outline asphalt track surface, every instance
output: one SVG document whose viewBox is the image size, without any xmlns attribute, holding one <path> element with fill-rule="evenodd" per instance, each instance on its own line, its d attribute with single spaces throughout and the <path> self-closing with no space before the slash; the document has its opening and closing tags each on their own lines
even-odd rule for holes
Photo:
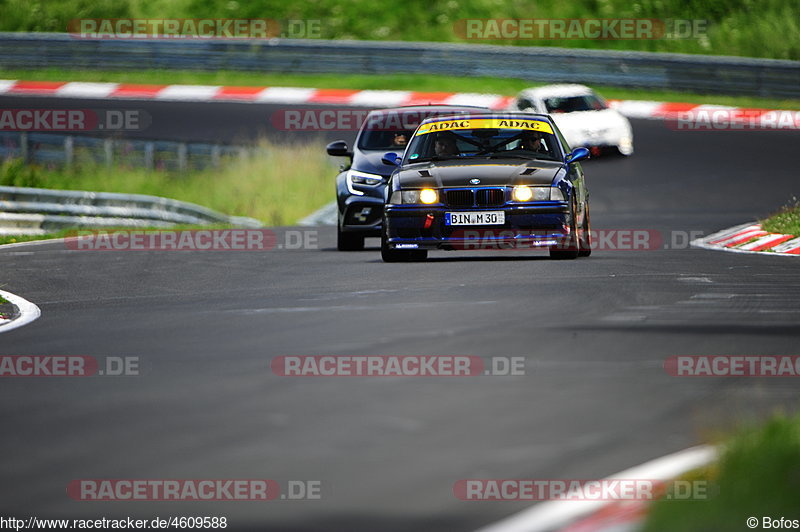
<svg viewBox="0 0 800 532">
<path fill-rule="evenodd" d="M 4 288 L 37 303 L 43 312 L 39 321 L 0 336 L 1 355 L 139 356 L 141 376 L 46 379 L 3 378 L 0 384 L 0 514 L 21 517 L 226 516 L 233 530 L 464 531 L 491 523 L 530 505 L 523 502 L 464 502 L 453 497 L 453 483 L 466 478 L 598 478 L 697 443 L 744 420 L 763 418 L 776 407 L 797 409 L 797 381 L 780 378 L 676 378 L 661 367 L 669 355 L 795 355 L 800 344 L 800 269 L 795 259 L 698 250 L 681 245 L 651 250 L 597 249 L 589 259 L 554 262 L 541 252 L 435 252 L 427 263 L 383 264 L 375 247 L 356 253 L 337 253 L 333 228 L 319 228 L 319 249 L 254 252 L 95 252 L 67 250 L 61 242 L 0 250 Z M 797 132 L 681 132 L 654 121 L 634 121 L 637 153 L 630 159 L 606 158 L 585 163 L 595 229 L 655 230 L 670 243 L 692 231 L 711 232 L 767 214 L 799 192 L 794 156 L 800 136 Z M 64 494 L 71 479 L 257 478 L 322 481 L 322 500 L 254 502 L 81 502 Z M 273 375 L 269 361 L 280 355 L 393 355 L 397 354 L 518 356 L 526 359 L 526 376 L 450 378 L 290 378 Z M 203 104 L 206 115 L 224 117 L 218 135 L 241 116 L 270 112 L 269 106 Z M 192 104 L 167 104 L 174 117 L 192 114 Z M 212 122 L 188 128 L 210 136 L 216 127 Z"/>
</svg>

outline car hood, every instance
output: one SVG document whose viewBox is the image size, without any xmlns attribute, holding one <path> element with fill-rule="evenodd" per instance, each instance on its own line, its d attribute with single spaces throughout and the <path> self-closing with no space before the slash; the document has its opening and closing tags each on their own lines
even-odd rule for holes
<svg viewBox="0 0 800 532">
<path fill-rule="evenodd" d="M 365 151 L 359 150 L 354 153 L 353 162 L 351 168 L 357 171 L 385 176 L 389 176 L 396 168 L 395 166 L 387 165 L 381 162 L 381 158 L 388 152 L 386 150 L 376 151 Z"/>
<path fill-rule="evenodd" d="M 597 111 L 583 111 L 568 113 L 554 113 L 551 116 L 559 128 L 566 136 L 568 132 L 579 131 L 592 131 L 617 130 L 630 127 L 627 119 L 617 111 L 612 109 L 605 109 Z"/>
<path fill-rule="evenodd" d="M 461 160 L 439 161 L 410 165 L 400 170 L 393 178 L 399 188 L 412 188 L 429 187 L 433 188 L 454 187 L 499 186 L 524 184 L 537 185 L 550 185 L 559 171 L 563 169 L 563 165 L 557 162 L 534 160 L 507 159 L 505 160 L 493 160 L 484 164 L 465 164 Z M 480 183 L 470 183 L 471 179 L 479 179 Z"/>
</svg>

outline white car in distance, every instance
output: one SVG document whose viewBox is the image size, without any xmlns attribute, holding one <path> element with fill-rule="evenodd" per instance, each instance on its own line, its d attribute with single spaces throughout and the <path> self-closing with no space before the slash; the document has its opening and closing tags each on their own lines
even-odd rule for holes
<svg viewBox="0 0 800 532">
<path fill-rule="evenodd" d="M 576 84 L 554 84 L 523 90 L 512 102 L 508 110 L 546 114 L 550 114 L 572 148 L 588 147 L 593 155 L 597 155 L 609 148 L 614 148 L 624 156 L 632 155 L 634 150 L 632 129 L 629 120 L 617 111 L 610 108 L 604 99 L 587 86 Z"/>
</svg>

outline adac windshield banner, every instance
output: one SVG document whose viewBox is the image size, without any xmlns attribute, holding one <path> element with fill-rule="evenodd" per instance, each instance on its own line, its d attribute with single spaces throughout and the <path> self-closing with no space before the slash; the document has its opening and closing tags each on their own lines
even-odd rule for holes
<svg viewBox="0 0 800 532">
<path fill-rule="evenodd" d="M 548 122 L 538 120 L 526 119 L 494 118 L 466 118 L 464 119 L 446 120 L 428 123 L 421 126 L 416 135 L 421 135 L 433 132 L 459 130 L 482 129 L 517 129 L 537 131 L 552 134 L 554 133 Z"/>
</svg>

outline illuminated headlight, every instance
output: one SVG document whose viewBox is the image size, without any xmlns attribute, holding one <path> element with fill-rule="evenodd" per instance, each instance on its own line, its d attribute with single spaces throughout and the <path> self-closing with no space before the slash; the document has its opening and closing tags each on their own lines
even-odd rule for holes
<svg viewBox="0 0 800 532">
<path fill-rule="evenodd" d="M 438 202 L 438 195 L 436 191 L 432 189 L 422 189 L 419 194 L 420 201 L 425 204 L 432 204 Z"/>
<path fill-rule="evenodd" d="M 535 201 L 546 201 L 551 199 L 551 189 L 554 187 L 533 187 L 525 185 L 515 186 L 512 193 L 514 201 L 522 202 Z"/>
<path fill-rule="evenodd" d="M 421 203 L 426 204 L 438 203 L 438 193 L 432 189 L 423 189 L 421 190 L 414 190 L 396 191 L 392 193 L 390 200 L 390 204 L 417 204 Z"/>
<path fill-rule="evenodd" d="M 522 185 L 524 186 L 518 186 L 513 189 L 513 196 L 516 201 L 525 202 L 529 201 L 533 198 L 534 194 L 532 189 L 528 186 Z"/>
<path fill-rule="evenodd" d="M 353 170 L 348 170 L 346 177 L 347 188 L 350 193 L 356 195 L 364 195 L 363 191 L 356 190 L 353 186 L 354 184 L 364 186 L 375 186 L 381 184 L 383 180 L 381 176 L 379 175 L 361 172 Z"/>
</svg>

